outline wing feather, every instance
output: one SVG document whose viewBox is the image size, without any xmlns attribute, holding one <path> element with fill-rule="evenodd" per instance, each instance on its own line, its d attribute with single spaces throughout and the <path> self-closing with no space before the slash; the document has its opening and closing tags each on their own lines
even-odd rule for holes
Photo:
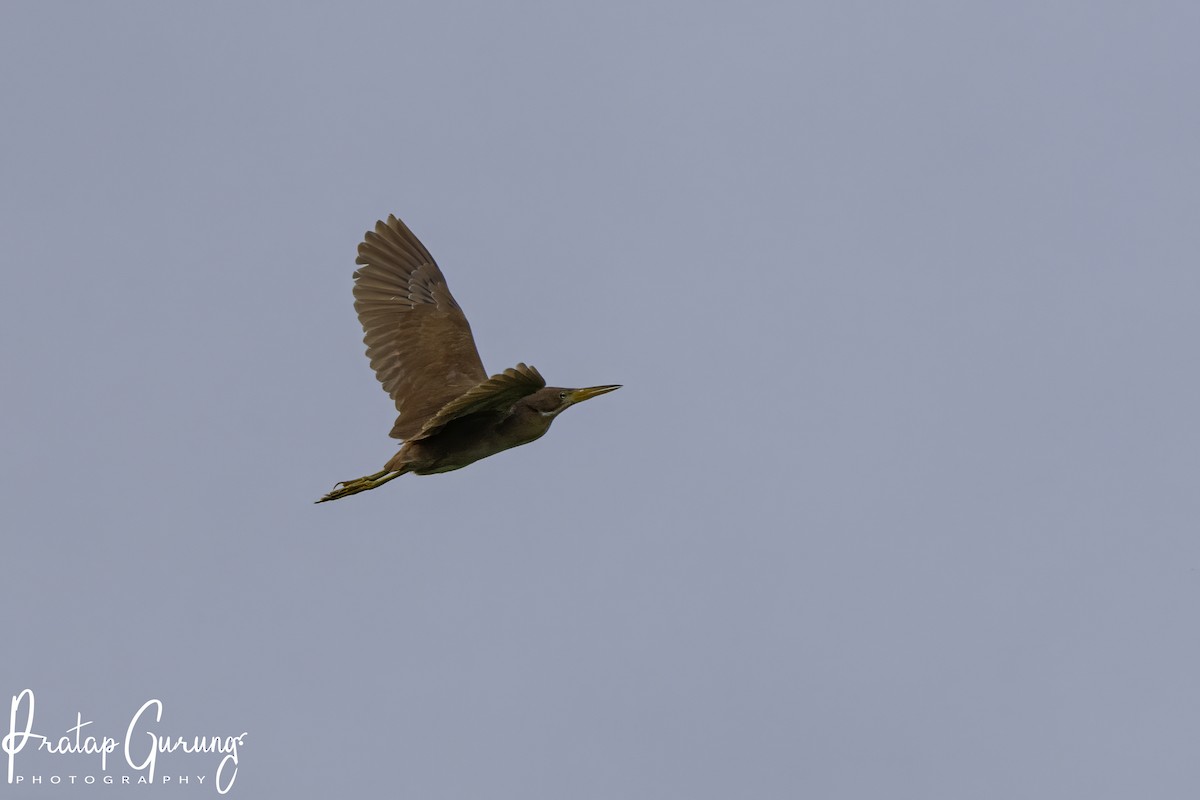
<svg viewBox="0 0 1200 800">
<path fill-rule="evenodd" d="M 390 435 L 403 440 L 423 432 L 425 426 L 455 399 L 488 381 L 466 317 L 451 294 L 444 277 L 431 255 L 404 223 L 390 214 L 386 222 L 380 221 L 359 246 L 354 290 L 355 308 L 364 330 L 367 356 L 376 375 L 395 404 L 399 415 Z"/>
<path fill-rule="evenodd" d="M 545 387 L 546 383 L 536 368 L 519 363 L 516 367 L 508 369 L 473 387 L 448 403 L 426 422 L 418 433 L 410 438 L 414 440 L 425 439 L 437 433 L 453 420 L 479 413 L 507 413 L 517 401 Z"/>
</svg>

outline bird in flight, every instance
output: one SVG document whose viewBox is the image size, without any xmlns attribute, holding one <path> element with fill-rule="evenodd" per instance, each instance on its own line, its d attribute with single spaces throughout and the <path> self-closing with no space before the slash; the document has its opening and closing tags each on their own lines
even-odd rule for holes
<svg viewBox="0 0 1200 800">
<path fill-rule="evenodd" d="M 325 502 L 370 490 L 409 472 L 420 475 L 452 471 L 505 450 L 534 441 L 546 433 L 556 416 L 568 407 L 620 388 L 619 384 L 577 388 L 548 387 L 536 368 L 521 363 L 489 378 L 483 366 L 466 317 L 451 294 L 443 274 L 428 251 L 403 222 L 390 214 L 386 222 L 380 221 L 359 246 L 353 294 L 371 366 L 398 409 L 398 418 L 389 435 L 404 441 L 398 452 L 377 473 L 339 483 L 316 503 Z"/>
</svg>

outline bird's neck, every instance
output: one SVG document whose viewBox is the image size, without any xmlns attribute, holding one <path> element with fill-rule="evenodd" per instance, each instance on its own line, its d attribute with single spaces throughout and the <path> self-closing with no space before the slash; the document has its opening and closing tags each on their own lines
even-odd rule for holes
<svg viewBox="0 0 1200 800">
<path fill-rule="evenodd" d="M 518 406 L 511 415 L 507 417 L 500 427 L 500 433 L 505 439 L 524 444 L 538 439 L 547 432 L 555 415 L 544 415 L 540 412 L 531 408 Z"/>
</svg>

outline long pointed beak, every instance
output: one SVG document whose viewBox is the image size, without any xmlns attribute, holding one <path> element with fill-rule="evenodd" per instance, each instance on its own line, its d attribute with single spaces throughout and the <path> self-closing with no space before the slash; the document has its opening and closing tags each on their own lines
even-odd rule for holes
<svg viewBox="0 0 1200 800">
<path fill-rule="evenodd" d="M 605 385 L 576 389 L 570 392 L 569 396 L 570 404 L 573 405 L 603 394 L 611 392 L 622 387 L 620 385 Z"/>
</svg>

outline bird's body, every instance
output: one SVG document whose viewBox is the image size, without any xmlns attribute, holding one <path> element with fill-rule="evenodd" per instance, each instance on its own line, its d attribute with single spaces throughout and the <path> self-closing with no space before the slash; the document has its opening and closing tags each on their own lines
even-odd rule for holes
<svg viewBox="0 0 1200 800">
<path fill-rule="evenodd" d="M 548 431 L 552 418 L 544 417 L 518 402 L 509 414 L 474 415 L 451 423 L 432 440 L 418 440 L 406 442 L 384 468 L 390 471 L 405 471 L 421 475 L 452 471 L 508 449 L 534 441 Z"/>
<path fill-rule="evenodd" d="M 406 226 L 394 216 L 378 223 L 359 247 L 354 293 L 356 310 L 365 332 L 368 359 L 385 389 L 394 400 L 399 415 L 390 435 L 406 441 L 380 472 L 340 484 L 317 502 L 332 500 L 374 488 L 405 473 L 431 474 L 455 470 L 507 449 L 529 443 L 544 435 L 557 415 L 571 405 L 620 387 L 611 385 L 574 389 L 547 386 L 537 370 L 522 363 L 490 378 L 486 376 L 467 321 L 432 257 Z"/>
</svg>

